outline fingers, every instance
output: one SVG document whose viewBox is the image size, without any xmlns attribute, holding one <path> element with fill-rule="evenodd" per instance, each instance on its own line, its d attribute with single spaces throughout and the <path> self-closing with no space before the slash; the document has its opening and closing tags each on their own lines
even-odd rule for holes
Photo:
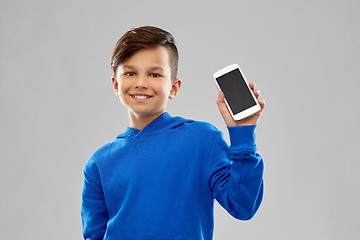
<svg viewBox="0 0 360 240">
<path fill-rule="evenodd" d="M 250 89 L 253 91 L 255 90 L 255 83 L 251 82 L 249 84 Z"/>
<path fill-rule="evenodd" d="M 257 89 L 253 91 L 254 94 L 257 99 L 259 100 L 260 95 L 260 91 Z"/>
<path fill-rule="evenodd" d="M 256 86 L 255 83 L 251 82 L 249 84 L 250 89 L 252 90 L 254 94 L 257 99 L 258 100 L 259 100 L 260 94 L 260 92 L 257 88 L 256 90 Z"/>
<path fill-rule="evenodd" d="M 262 112 L 266 105 L 266 103 L 264 99 L 261 99 L 258 101 L 261 108 L 260 112 Z"/>
<path fill-rule="evenodd" d="M 255 83 L 251 82 L 250 81 L 249 86 L 250 88 L 253 92 L 255 96 L 258 101 L 259 104 L 261 108 L 261 111 L 265 108 L 266 104 L 265 100 L 264 99 L 260 99 L 260 90 L 256 89 L 256 87 Z"/>
</svg>

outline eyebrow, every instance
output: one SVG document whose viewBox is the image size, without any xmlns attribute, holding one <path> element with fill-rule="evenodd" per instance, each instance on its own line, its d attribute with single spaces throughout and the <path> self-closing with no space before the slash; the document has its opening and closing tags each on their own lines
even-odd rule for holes
<svg viewBox="0 0 360 240">
<path fill-rule="evenodd" d="M 135 69 L 133 66 L 129 65 L 123 65 L 122 68 Z"/>
<path fill-rule="evenodd" d="M 159 70 L 163 72 L 165 71 L 162 67 L 158 66 L 154 66 L 149 69 L 151 71 L 155 71 Z M 137 69 L 136 68 L 135 66 L 131 65 L 124 65 L 123 68 L 127 68 L 133 70 Z"/>
<path fill-rule="evenodd" d="M 152 71 L 156 71 L 159 70 L 163 72 L 164 72 L 164 69 L 163 68 L 158 66 L 155 66 L 149 69 Z"/>
<path fill-rule="evenodd" d="M 124 69 L 125 67 L 129 68 L 133 68 L 133 65 L 123 65 Z"/>
</svg>

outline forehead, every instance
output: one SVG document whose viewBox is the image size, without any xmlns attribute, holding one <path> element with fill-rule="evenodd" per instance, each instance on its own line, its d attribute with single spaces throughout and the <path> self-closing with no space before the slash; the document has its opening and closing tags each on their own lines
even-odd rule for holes
<svg viewBox="0 0 360 240">
<path fill-rule="evenodd" d="M 170 70 L 170 59 L 168 49 L 165 47 L 161 46 L 161 47 L 145 49 L 140 50 L 137 52 L 126 61 L 118 66 L 122 67 L 130 65 L 136 67 L 151 67 L 158 66 Z"/>
</svg>

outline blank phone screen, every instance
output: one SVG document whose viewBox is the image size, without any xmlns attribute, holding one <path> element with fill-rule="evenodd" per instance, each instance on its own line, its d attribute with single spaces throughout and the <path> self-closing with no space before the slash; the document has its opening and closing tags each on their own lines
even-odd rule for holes
<svg viewBox="0 0 360 240">
<path fill-rule="evenodd" d="M 235 69 L 215 79 L 217 82 L 225 96 L 226 100 L 234 115 L 256 105 L 256 103 L 250 92 L 242 75 L 239 70 L 240 69 Z"/>
</svg>

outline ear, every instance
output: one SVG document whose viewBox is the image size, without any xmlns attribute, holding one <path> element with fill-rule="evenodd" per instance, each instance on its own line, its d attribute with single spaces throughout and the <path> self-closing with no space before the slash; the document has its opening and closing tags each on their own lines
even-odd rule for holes
<svg viewBox="0 0 360 240">
<path fill-rule="evenodd" d="M 176 95 L 177 95 L 180 90 L 181 84 L 181 80 L 179 79 L 175 79 L 173 83 L 172 82 L 172 87 L 170 92 L 169 99 L 174 99 Z"/>
<path fill-rule="evenodd" d="M 118 96 L 119 98 L 119 88 L 117 80 L 115 76 L 116 75 L 112 75 L 111 79 L 112 81 L 114 91 L 117 97 Z"/>
</svg>

